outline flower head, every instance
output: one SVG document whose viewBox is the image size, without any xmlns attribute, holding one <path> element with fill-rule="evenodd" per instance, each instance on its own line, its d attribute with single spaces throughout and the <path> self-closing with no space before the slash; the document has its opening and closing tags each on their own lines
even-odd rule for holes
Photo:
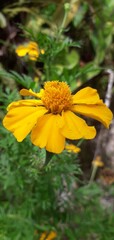
<svg viewBox="0 0 114 240">
<path fill-rule="evenodd" d="M 95 156 L 97 157 L 92 161 L 92 165 L 96 167 L 103 167 L 104 165 L 103 161 L 101 160 L 101 156 L 97 155 L 99 156 Z"/>
<path fill-rule="evenodd" d="M 96 134 L 96 130 L 94 126 L 88 126 L 85 120 L 82 119 L 78 114 L 93 118 L 101 122 L 108 128 L 113 116 L 111 111 L 107 107 L 99 97 L 97 90 L 87 87 L 79 91 L 74 95 L 72 95 L 69 86 L 64 82 L 54 81 L 50 81 L 45 83 L 44 88 L 38 93 L 33 92 L 32 90 L 23 89 L 19 92 L 23 96 L 32 96 L 37 98 L 35 99 L 30 99 L 20 100 L 12 103 L 7 107 L 8 112 L 3 121 L 3 124 L 5 128 L 12 132 L 16 138 L 20 143 L 31 131 L 31 140 L 33 144 L 42 148 L 46 148 L 46 150 L 55 153 L 61 153 L 65 146 L 65 140 L 66 138 L 74 140 L 83 138 L 86 139 L 90 139 L 94 138 Z"/>
<path fill-rule="evenodd" d="M 39 240 L 54 240 L 56 238 L 57 234 L 55 231 L 51 231 L 48 233 L 46 232 L 42 233 Z"/>
<path fill-rule="evenodd" d="M 29 42 L 28 44 L 24 45 L 20 45 L 16 48 L 16 52 L 18 56 L 22 57 L 26 55 L 27 53 L 28 55 L 30 60 L 36 61 L 40 54 L 40 53 L 43 54 L 44 54 L 44 49 L 42 49 L 40 50 L 36 42 Z"/>
</svg>

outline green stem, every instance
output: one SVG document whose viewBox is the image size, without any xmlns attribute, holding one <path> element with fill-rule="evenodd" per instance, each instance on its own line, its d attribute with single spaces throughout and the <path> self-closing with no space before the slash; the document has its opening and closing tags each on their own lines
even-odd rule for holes
<svg viewBox="0 0 114 240">
<path fill-rule="evenodd" d="M 63 31 L 67 17 L 67 12 L 65 12 L 65 13 L 62 24 L 61 25 L 60 29 L 58 33 L 58 38 L 59 38 Z"/>
<path fill-rule="evenodd" d="M 91 184 L 95 178 L 95 177 L 97 170 L 98 167 L 95 165 L 94 164 L 92 171 L 92 173 L 90 179 L 89 184 Z"/>
<path fill-rule="evenodd" d="M 51 80 L 50 79 L 50 76 L 49 71 L 50 73 L 50 68 L 49 63 L 46 63 L 45 68 L 46 80 L 47 81 Z"/>
<path fill-rule="evenodd" d="M 68 3 L 64 5 L 65 12 L 64 17 L 62 23 L 58 32 L 57 39 L 57 41 L 60 37 L 64 29 L 67 17 L 70 7 L 70 5 Z"/>
<path fill-rule="evenodd" d="M 80 147 L 81 145 L 84 141 L 84 139 L 80 139 L 78 143 L 77 142 L 77 147 Z"/>
</svg>

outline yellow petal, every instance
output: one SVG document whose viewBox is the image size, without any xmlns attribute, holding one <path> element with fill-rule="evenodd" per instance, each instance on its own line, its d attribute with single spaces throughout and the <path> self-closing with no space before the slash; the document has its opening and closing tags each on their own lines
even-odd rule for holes
<svg viewBox="0 0 114 240">
<path fill-rule="evenodd" d="M 43 91 L 44 93 L 44 89 L 41 89 L 39 93 L 37 93 L 33 92 L 30 88 L 29 90 L 25 89 L 21 89 L 20 92 L 21 95 L 24 96 L 35 96 L 33 97 L 41 98 L 42 96 Z"/>
<path fill-rule="evenodd" d="M 28 54 L 30 55 L 28 56 L 33 56 L 37 58 L 39 55 L 39 51 L 36 49 L 31 49 Z"/>
<path fill-rule="evenodd" d="M 43 233 L 42 233 L 39 240 L 45 240 L 46 239 L 47 233 L 45 232 Z"/>
<path fill-rule="evenodd" d="M 90 87 L 85 87 L 87 88 L 84 88 L 79 91 L 74 95 L 72 95 L 73 97 L 73 104 L 89 104 L 89 105 L 93 104 L 97 104 L 102 103 L 102 100 L 100 99 L 96 89 L 94 89 Z"/>
<path fill-rule="evenodd" d="M 63 151 L 65 143 L 65 139 L 61 134 L 59 130 L 59 128 L 63 126 L 63 122 L 62 118 L 59 114 L 55 115 L 51 114 L 47 114 L 42 117 L 41 117 L 34 128 L 33 128 L 31 136 L 31 140 L 33 144 L 42 148 L 46 147 L 46 150 L 50 152 L 57 153 L 59 153 Z"/>
<path fill-rule="evenodd" d="M 15 137 L 16 137 L 17 141 L 21 142 L 29 133 L 36 123 L 39 118 L 44 115 L 47 111 L 44 107 L 36 107 L 22 106 L 18 106 L 20 107 L 13 108 L 8 112 L 3 121 L 3 124 L 5 128 L 12 132 Z"/>
<path fill-rule="evenodd" d="M 24 46 L 25 45 L 19 45 L 16 50 L 17 55 L 21 57 L 25 56 L 28 52 L 29 55 L 29 58 L 32 60 L 36 60 L 38 57 L 40 52 L 39 51 L 38 46 L 36 42 L 29 42 L 29 43 Z"/>
<path fill-rule="evenodd" d="M 27 46 L 29 49 L 38 49 L 38 44 L 36 42 L 30 41 Z"/>
<path fill-rule="evenodd" d="M 40 49 L 41 54 L 45 54 L 45 50 L 44 49 Z"/>
<path fill-rule="evenodd" d="M 81 151 L 81 149 L 76 146 L 72 144 L 67 144 L 65 147 L 65 149 L 69 152 L 77 153 Z"/>
<path fill-rule="evenodd" d="M 33 56 L 29 56 L 29 59 L 33 61 L 36 61 L 37 59 L 37 58 Z"/>
<path fill-rule="evenodd" d="M 110 109 L 104 104 L 100 104 L 98 105 L 77 105 L 72 107 L 72 111 L 77 112 L 75 113 L 79 113 L 91 118 L 95 119 L 101 122 L 104 126 L 108 128 L 110 123 L 111 123 L 111 121 L 113 117 L 113 115 Z"/>
<path fill-rule="evenodd" d="M 77 116 L 72 112 L 70 111 L 65 111 L 67 112 L 63 112 L 62 116 L 64 120 L 65 124 L 61 130 L 62 135 L 69 139 L 81 139 L 79 138 L 91 139 L 95 137 L 96 133 L 96 131 L 94 127 L 92 127 L 88 126 L 84 120 Z"/>
<path fill-rule="evenodd" d="M 51 231 L 47 237 L 46 240 L 52 240 L 56 238 L 57 237 L 57 233 L 55 231 Z"/>
<path fill-rule="evenodd" d="M 31 106 L 35 107 L 39 106 L 43 106 L 43 104 L 41 100 L 29 99 L 25 99 L 27 100 L 21 100 L 14 102 L 10 103 L 7 108 L 8 111 L 12 109 L 13 108 L 19 107 L 22 106 Z"/>
<path fill-rule="evenodd" d="M 21 45 L 17 47 L 16 51 L 17 55 L 21 57 L 25 56 L 28 52 L 29 51 L 28 47 Z"/>
<path fill-rule="evenodd" d="M 37 60 L 37 59 L 39 55 L 39 54 L 38 50 L 32 49 L 34 50 L 30 50 L 28 53 L 30 59 L 33 60 Z"/>
</svg>

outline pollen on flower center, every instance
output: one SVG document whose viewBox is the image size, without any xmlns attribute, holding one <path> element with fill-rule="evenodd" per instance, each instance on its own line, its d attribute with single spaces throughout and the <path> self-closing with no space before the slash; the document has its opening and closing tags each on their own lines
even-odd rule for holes
<svg viewBox="0 0 114 240">
<path fill-rule="evenodd" d="M 67 83 L 63 82 L 53 81 L 48 81 L 50 82 L 46 82 L 44 86 L 44 92 L 42 96 L 42 100 L 45 106 L 51 113 L 55 114 L 60 113 L 64 110 L 64 111 L 70 109 L 70 108 L 72 105 L 72 98 L 70 89 Z"/>
</svg>

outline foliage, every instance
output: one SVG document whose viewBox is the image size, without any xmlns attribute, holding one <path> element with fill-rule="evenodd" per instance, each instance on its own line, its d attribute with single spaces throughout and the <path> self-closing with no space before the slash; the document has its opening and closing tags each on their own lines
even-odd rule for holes
<svg viewBox="0 0 114 240">
<path fill-rule="evenodd" d="M 113 1 L 69 1 L 65 8 L 66 1 L 51 1 L 44 3 L 41 1 L 26 1 L 24 0 L 5 5 L 4 4 L 0 13 L 0 26 L 3 36 L 0 41 L 1 48 L 0 51 L 1 56 L 0 75 L 1 86 L 0 87 L 0 119 L 2 120 L 6 112 L 7 105 L 12 102 L 20 99 L 19 90 L 25 88 L 39 91 L 45 81 L 57 79 L 67 82 L 74 93 L 81 87 L 89 85 L 98 88 L 100 93 L 104 98 L 108 79 L 104 72 L 108 69 L 113 69 L 114 54 L 114 22 L 113 9 L 114 5 Z M 57 240 L 61 239 L 66 240 L 90 240 L 94 239 L 99 240 L 113 240 L 114 230 L 113 226 L 114 218 L 112 205 L 107 206 L 104 202 L 106 197 L 114 199 L 114 195 L 113 186 L 103 186 L 102 183 L 96 182 L 89 184 L 90 169 L 84 169 L 82 160 L 80 154 L 69 153 L 65 150 L 60 154 L 53 155 L 32 145 L 29 135 L 22 143 L 17 143 L 16 139 L 3 127 L 1 120 L 0 129 L 0 233 L 0 240 L 38 240 L 43 232 L 53 230 L 57 232 Z M 28 41 L 35 41 L 41 49 L 45 49 L 45 54 L 41 55 L 36 62 L 32 62 L 27 56 L 20 58 L 16 55 L 15 50 L 18 45 Z M 83 141 L 73 143 L 81 146 L 83 152 Z M 87 162 L 87 151 L 84 154 L 84 161 Z M 94 155 L 90 155 L 90 162 Z M 72 5 L 75 10 L 72 13 Z"/>
</svg>

